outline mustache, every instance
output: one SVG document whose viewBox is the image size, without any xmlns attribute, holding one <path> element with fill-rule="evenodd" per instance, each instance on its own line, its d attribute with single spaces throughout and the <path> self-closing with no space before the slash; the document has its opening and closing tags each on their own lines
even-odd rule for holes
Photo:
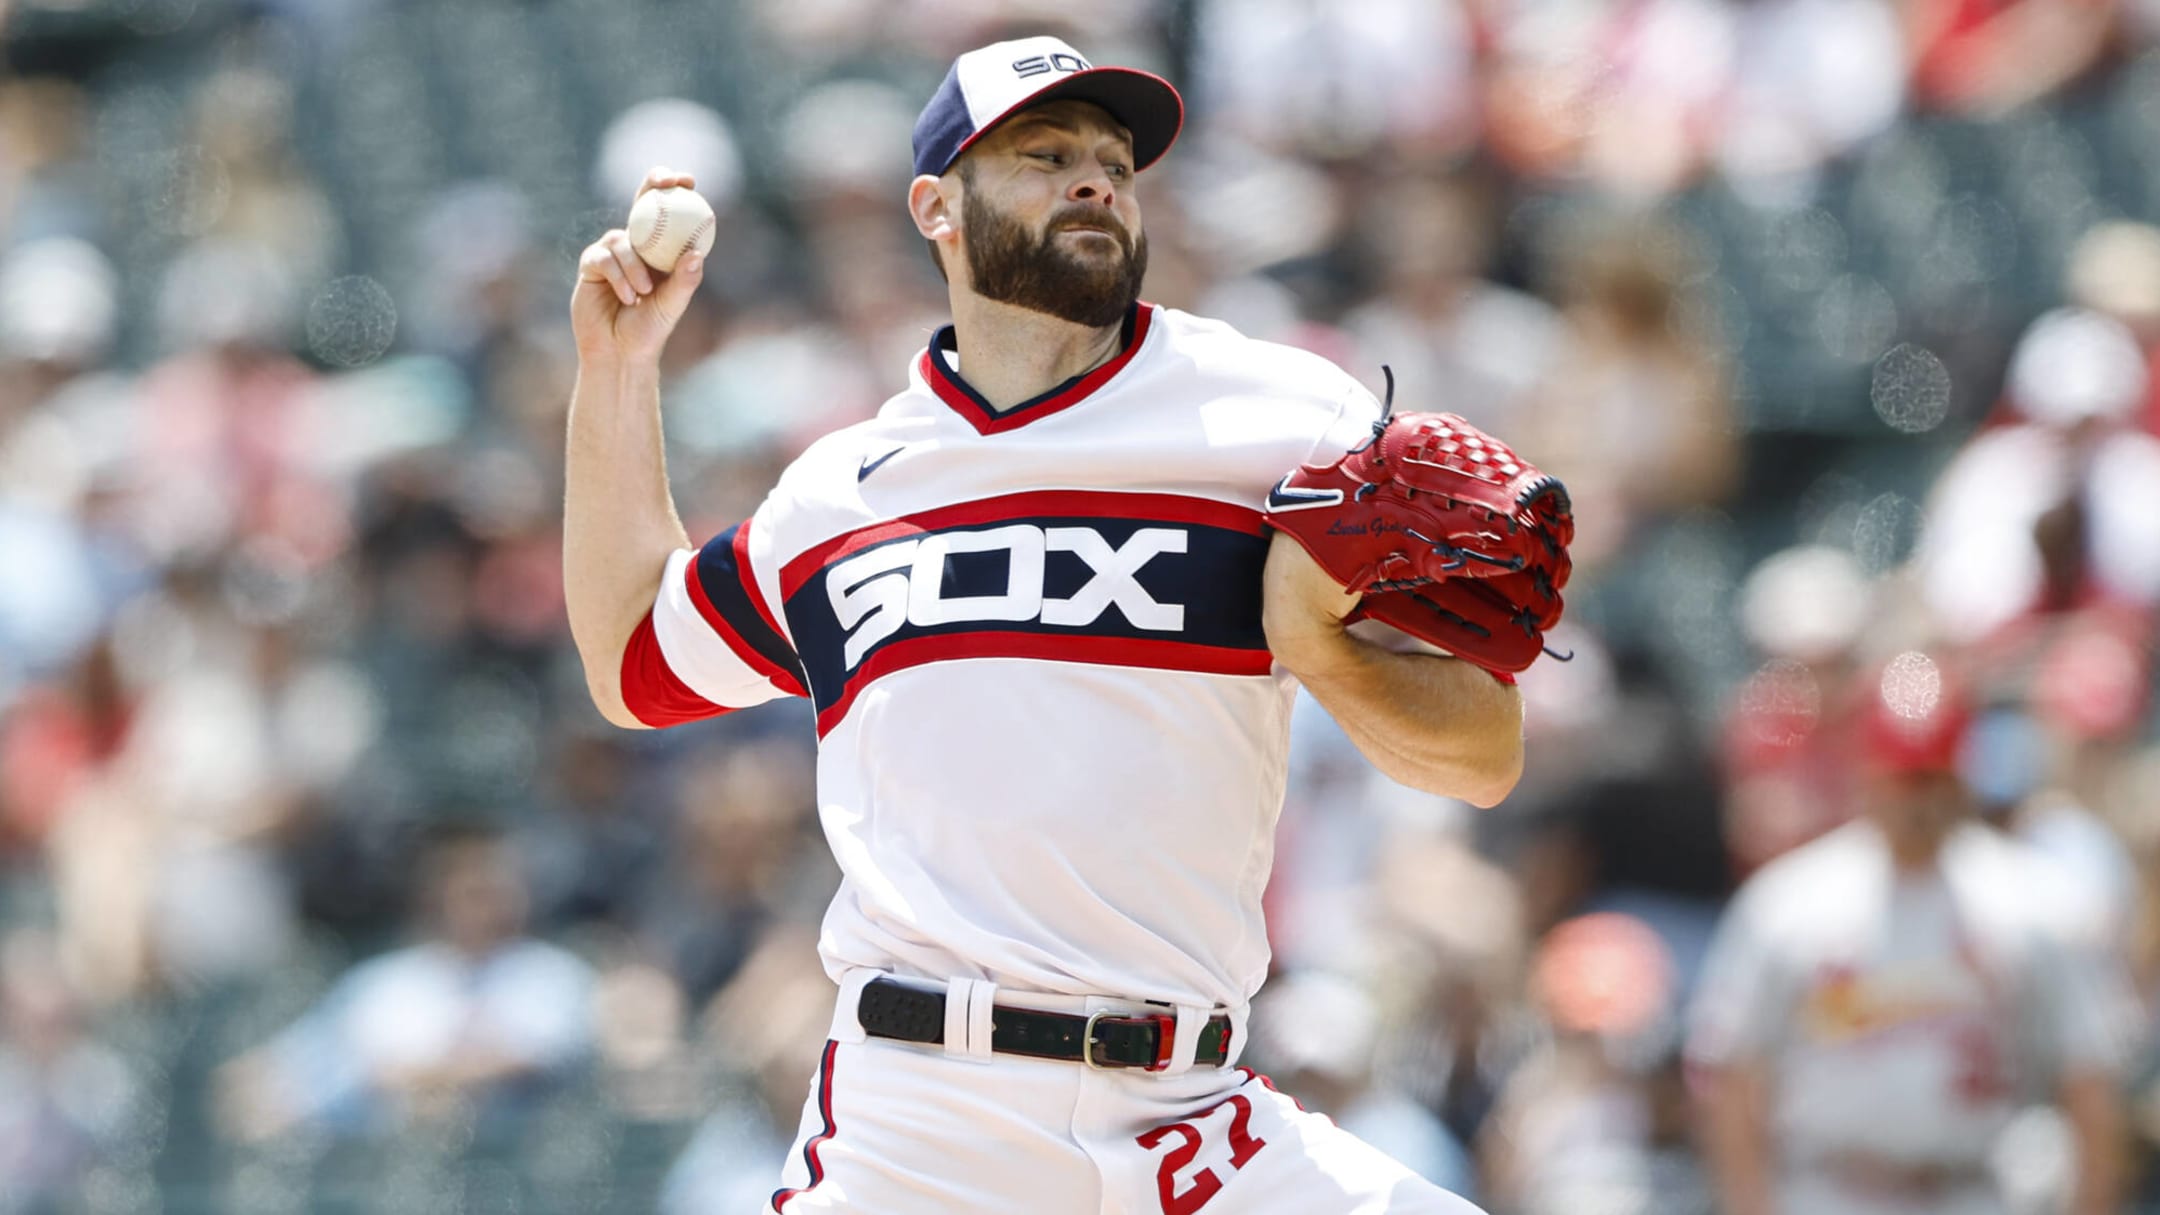
<svg viewBox="0 0 2160 1215">
<path fill-rule="evenodd" d="M 1047 236 L 1070 230 L 1090 229 L 1105 231 L 1116 239 L 1130 252 L 1133 245 L 1133 236 L 1115 216 L 1102 211 L 1077 208 L 1067 208 L 1054 214 L 1047 229 Z"/>
</svg>

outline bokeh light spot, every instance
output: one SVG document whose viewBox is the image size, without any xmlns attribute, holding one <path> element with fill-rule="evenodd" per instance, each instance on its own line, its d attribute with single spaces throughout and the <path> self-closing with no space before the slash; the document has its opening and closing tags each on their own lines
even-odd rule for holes
<svg viewBox="0 0 2160 1215">
<path fill-rule="evenodd" d="M 1762 665 L 1742 687 L 1739 699 L 1740 718 L 1755 741 L 1770 747 L 1790 747 L 1811 734 L 1820 717 L 1821 688 L 1811 668 L 1797 660 L 1777 659 Z"/>
<path fill-rule="evenodd" d="M 1897 332 L 1898 310 L 1889 292 L 1870 276 L 1847 274 L 1830 283 L 1818 300 L 1814 319 L 1817 336 L 1824 349 L 1837 361 L 1857 365 L 1864 364 L 1881 354 Z"/>
<path fill-rule="evenodd" d="M 1923 434 L 1941 425 L 1948 416 L 1951 397 L 1951 377 L 1942 360 L 1926 348 L 1902 342 L 1888 351 L 1876 364 L 1871 385 L 1871 402 L 1878 417 L 1887 425 L 1905 434 Z"/>
<path fill-rule="evenodd" d="M 1852 534 L 1852 551 L 1864 574 L 1875 579 L 1889 574 L 1916 546 L 1925 523 L 1924 513 L 1918 504 L 1896 493 L 1882 493 L 1871 499 L 1859 510 Z"/>
<path fill-rule="evenodd" d="M 1922 721 L 1934 713 L 1942 697 L 1942 676 L 1935 662 L 1925 654 L 1915 651 L 1907 651 L 1897 655 L 1885 666 L 1878 689 L 1882 703 L 1892 714 L 1906 721 Z"/>
<path fill-rule="evenodd" d="M 396 334 L 397 311 L 389 292 L 371 277 L 356 275 L 333 279 L 318 292 L 308 308 L 306 326 L 309 349 L 325 363 L 344 368 L 363 366 L 379 358 L 390 346 Z"/>
</svg>

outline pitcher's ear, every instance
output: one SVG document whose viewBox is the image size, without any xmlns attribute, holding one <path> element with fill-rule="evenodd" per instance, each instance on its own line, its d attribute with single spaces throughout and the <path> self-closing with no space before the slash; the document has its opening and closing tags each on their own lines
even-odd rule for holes
<svg viewBox="0 0 2160 1215">
<path fill-rule="evenodd" d="M 955 174 L 944 178 L 922 174 L 909 183 L 908 208 L 920 234 L 927 240 L 937 242 L 954 239 L 958 232 L 959 194 L 960 185 Z"/>
</svg>

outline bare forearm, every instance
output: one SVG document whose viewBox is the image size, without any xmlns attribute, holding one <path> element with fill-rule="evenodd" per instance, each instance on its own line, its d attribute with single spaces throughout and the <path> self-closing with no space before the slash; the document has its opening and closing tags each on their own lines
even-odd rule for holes
<svg viewBox="0 0 2160 1215">
<path fill-rule="evenodd" d="M 1768 1129 L 1768 1081 L 1758 1065 L 1737 1065 L 1717 1069 L 1706 1082 L 1702 1127 L 1703 1145 L 1712 1176 L 1722 1199 L 1721 1209 L 1731 1215 L 1772 1215 L 1775 1209 L 1771 1194 L 1773 1160 Z"/>
<path fill-rule="evenodd" d="M 1277 643 L 1276 655 L 1301 681 L 1366 756 L 1389 777 L 1404 784 L 1489 807 L 1504 798 L 1519 778 L 1522 764 L 1521 700 L 1517 691 L 1471 663 L 1431 655 L 1393 653 L 1337 630 L 1331 635 L 1319 630 L 1294 642 Z"/>
<path fill-rule="evenodd" d="M 570 411 L 566 447 L 566 491 L 564 537 L 565 598 L 572 634 L 586 665 L 588 683 L 603 714 L 619 724 L 635 724 L 621 705 L 617 665 L 630 634 L 651 606 L 669 553 L 690 543 L 673 505 L 666 474 L 659 404 L 657 365 L 643 360 L 582 361 Z"/>
<path fill-rule="evenodd" d="M 2125 1118 L 2113 1081 L 2102 1073 L 2082 1073 L 2063 1080 L 2059 1099 L 2075 1144 L 2075 1156 L 2078 1167 L 2069 1215 L 2109 1215 L 2116 1210 L 2122 1184 Z"/>
</svg>

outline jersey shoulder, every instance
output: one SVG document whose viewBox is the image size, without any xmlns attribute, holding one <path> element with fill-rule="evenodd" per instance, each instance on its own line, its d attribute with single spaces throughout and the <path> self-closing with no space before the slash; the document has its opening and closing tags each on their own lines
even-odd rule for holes
<svg viewBox="0 0 2160 1215">
<path fill-rule="evenodd" d="M 1761 931 L 1803 930 L 1810 924 L 1822 924 L 1824 907 L 1849 906 L 1874 882 L 1879 882 L 1889 864 L 1880 839 L 1870 824 L 1855 822 L 1846 824 L 1767 863 L 1744 883 L 1734 901 L 1733 912 L 1746 917 Z"/>
<path fill-rule="evenodd" d="M 815 440 L 784 468 L 758 511 L 761 526 L 769 530 L 781 550 L 789 553 L 824 536 L 858 523 L 863 513 L 859 484 L 886 460 L 909 445 L 932 437 L 928 420 L 881 415 L 829 432 Z"/>
<path fill-rule="evenodd" d="M 928 419 L 902 414 L 882 413 L 822 435 L 807 447 L 780 473 L 774 493 L 796 499 L 814 500 L 854 486 L 865 462 L 873 462 L 900 447 L 935 437 Z"/>
<path fill-rule="evenodd" d="M 1369 400 L 1377 413 L 1378 403 L 1360 380 L 1327 358 L 1304 349 L 1247 336 L 1227 322 L 1166 308 L 1160 311 L 1170 352 L 1189 361 L 1207 377 L 1232 381 L 1268 395 L 1307 400 L 1333 411 L 1346 401 Z"/>
</svg>

